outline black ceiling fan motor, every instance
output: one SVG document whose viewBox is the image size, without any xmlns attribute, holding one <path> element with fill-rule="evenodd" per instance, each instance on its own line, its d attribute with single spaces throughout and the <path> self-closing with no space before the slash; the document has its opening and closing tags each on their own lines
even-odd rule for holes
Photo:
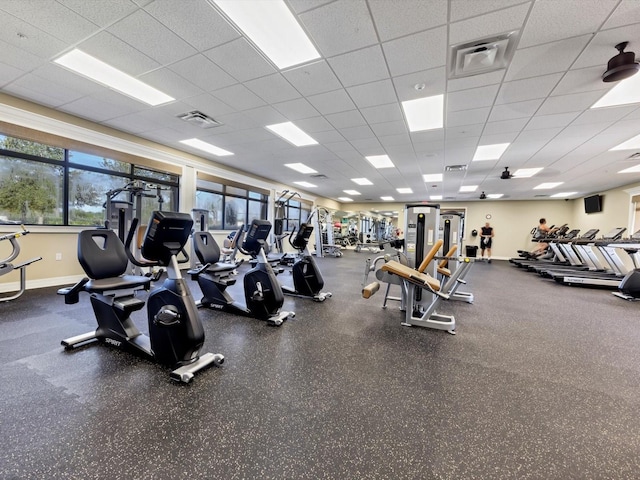
<svg viewBox="0 0 640 480">
<path fill-rule="evenodd" d="M 624 50 L 628 44 L 628 42 L 621 42 L 614 47 L 620 52 L 610 59 L 607 66 L 607 69 L 602 76 L 603 82 L 614 82 L 622 80 L 636 74 L 640 66 L 635 60 L 635 52 L 624 52 Z"/>
</svg>

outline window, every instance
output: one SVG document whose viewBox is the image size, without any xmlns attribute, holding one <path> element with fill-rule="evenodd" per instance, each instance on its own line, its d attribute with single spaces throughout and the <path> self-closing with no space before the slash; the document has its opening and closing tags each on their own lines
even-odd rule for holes
<svg viewBox="0 0 640 480">
<path fill-rule="evenodd" d="M 143 222 L 154 209 L 177 210 L 178 176 L 174 174 L 148 169 L 124 161 L 8 136 L 0 134 L 0 221 L 12 221 L 27 224 L 95 226 L 104 225 L 107 193 L 135 183 L 135 188 L 125 189 L 117 198 L 129 201 L 140 200 L 139 212 Z"/>
<path fill-rule="evenodd" d="M 208 229 L 213 230 L 235 230 L 241 225 L 247 225 L 255 218 L 266 219 L 267 213 L 268 196 L 266 193 L 250 189 L 251 187 L 244 187 L 233 185 L 225 185 L 224 180 L 216 181 L 204 178 L 198 178 L 196 194 L 196 208 L 208 210 Z"/>
</svg>

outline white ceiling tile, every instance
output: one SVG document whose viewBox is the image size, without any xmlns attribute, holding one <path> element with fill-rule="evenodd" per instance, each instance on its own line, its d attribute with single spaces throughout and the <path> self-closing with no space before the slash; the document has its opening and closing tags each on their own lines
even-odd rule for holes
<svg viewBox="0 0 640 480">
<path fill-rule="evenodd" d="M 102 123 L 104 124 L 117 129 L 137 134 L 144 132 L 156 130 L 162 128 L 164 128 L 161 121 L 155 121 L 147 117 L 140 115 L 140 113 L 132 113 L 134 114 L 125 115 L 121 117 L 111 119 Z"/>
<path fill-rule="evenodd" d="M 449 33 L 449 44 L 453 45 L 493 36 L 499 34 L 520 29 L 525 19 L 530 7 L 529 3 L 519 5 L 450 24 Z"/>
<path fill-rule="evenodd" d="M 329 150 L 334 153 L 341 153 L 346 152 L 357 153 L 355 149 L 349 142 L 345 141 L 339 141 L 337 142 L 327 142 L 324 146 Z"/>
<path fill-rule="evenodd" d="M 489 121 L 500 121 L 533 116 L 543 102 L 543 98 L 521 102 L 517 102 L 494 106 L 489 117 Z"/>
<path fill-rule="evenodd" d="M 18 69 L 25 71 L 29 71 L 36 68 L 43 63 L 43 59 L 36 56 L 23 49 L 0 40 L 0 60 L 6 65 L 10 65 Z"/>
<path fill-rule="evenodd" d="M 392 82 L 388 79 L 371 83 L 347 88 L 348 93 L 358 108 L 363 108 L 391 103 L 397 100 L 394 88 Z"/>
<path fill-rule="evenodd" d="M 446 27 L 440 27 L 387 42 L 383 44 L 384 53 L 392 76 L 397 76 L 438 67 L 446 64 L 447 48 L 447 31 Z"/>
<path fill-rule="evenodd" d="M 172 143 L 176 142 L 175 148 L 181 149 L 185 145 L 178 143 L 179 141 L 185 139 L 184 133 L 168 128 L 160 128 L 162 129 L 157 129 L 147 132 L 143 132 L 139 135 L 142 137 L 163 144 Z"/>
<path fill-rule="evenodd" d="M 505 79 L 507 81 L 544 75 L 568 70 L 578 57 L 591 38 L 591 35 L 587 35 L 524 49 L 517 50 L 508 69 Z"/>
<path fill-rule="evenodd" d="M 301 13 L 318 7 L 325 4 L 329 3 L 334 0 L 287 0 L 287 2 L 294 13 Z"/>
<path fill-rule="evenodd" d="M 446 108 L 448 112 L 478 108 L 492 105 L 500 86 L 498 85 L 492 85 L 471 90 L 466 90 L 449 93 L 446 98 Z"/>
<path fill-rule="evenodd" d="M 334 128 L 324 117 L 318 116 L 320 117 L 315 117 L 303 119 L 296 121 L 296 125 L 303 130 L 308 133 L 312 133 L 321 131 L 325 131 L 334 130 Z"/>
<path fill-rule="evenodd" d="M 637 0 L 622 0 L 611 16 L 610 16 L 602 27 L 604 29 L 609 29 L 629 25 L 636 23 L 640 23 L 640 5 Z"/>
<path fill-rule="evenodd" d="M 446 127 L 454 127 L 466 125 L 483 124 L 487 121 L 491 108 L 489 107 L 484 107 L 480 108 L 467 110 L 462 110 L 454 112 L 448 112 L 446 115 Z"/>
<path fill-rule="evenodd" d="M 205 1 L 199 2 L 190 2 L 187 9 L 183 0 L 161 0 L 153 3 L 145 8 L 146 11 L 198 50 L 203 51 L 230 41 L 239 37 L 239 33 L 217 12 Z M 175 14 L 180 10 L 180 15 Z"/>
<path fill-rule="evenodd" d="M 594 123 L 614 122 L 620 120 L 630 113 L 634 111 L 636 107 L 627 105 L 625 106 L 611 107 L 605 108 L 589 109 L 583 112 L 573 123 L 573 125 L 582 125 Z"/>
<path fill-rule="evenodd" d="M 374 137 L 365 138 L 352 140 L 350 141 L 355 148 L 359 151 L 369 151 L 378 149 L 382 150 L 382 147 L 379 141 Z M 371 173 L 370 175 L 367 173 L 368 177 L 371 177 L 375 174 Z M 366 171 L 370 173 L 370 170 Z"/>
<path fill-rule="evenodd" d="M 67 45 L 63 41 L 58 39 L 38 28 L 26 22 L 11 15 L 6 14 L 2 16 L 2 28 L 0 28 L 0 40 L 14 46 L 22 49 L 36 56 L 44 59 L 48 59 L 55 56 L 63 51 Z"/>
<path fill-rule="evenodd" d="M 328 59 L 329 63 L 343 86 L 351 86 L 388 78 L 389 75 L 382 51 L 379 45 L 366 48 Z"/>
<path fill-rule="evenodd" d="M 377 137 L 396 135 L 407 134 L 407 127 L 403 121 L 396 121 L 390 122 L 378 123 L 370 126 Z M 407 146 L 411 147 L 410 145 Z"/>
<path fill-rule="evenodd" d="M 365 0 L 339 0 L 332 3 L 298 15 L 310 35 L 313 41 L 324 57 L 330 57 L 377 43 L 377 37 Z"/>
<path fill-rule="evenodd" d="M 58 109 L 78 116 L 84 118 L 89 118 L 95 121 L 103 122 L 109 119 L 124 116 L 141 110 L 145 108 L 141 103 L 115 92 L 106 89 L 99 94 L 89 97 L 84 97 L 59 107 Z"/>
<path fill-rule="evenodd" d="M 328 115 L 324 116 L 334 127 L 338 129 L 357 126 L 363 126 L 367 123 L 359 111 L 355 110 L 352 110 Z"/>
<path fill-rule="evenodd" d="M 369 107 L 360 109 L 360 112 L 369 124 L 382 123 L 381 122 L 402 120 L 403 116 L 398 103 L 390 103 L 392 104 L 381 105 L 373 107 Z"/>
<path fill-rule="evenodd" d="M 540 98 L 545 98 L 555 87 L 562 76 L 561 73 L 554 74 L 503 83 L 496 99 L 496 105 L 502 104 L 518 102 Z"/>
<path fill-rule="evenodd" d="M 375 136 L 369 126 L 363 125 L 364 126 L 347 127 L 339 129 L 339 133 L 348 141 L 359 140 L 371 138 Z"/>
<path fill-rule="evenodd" d="M 588 92 L 548 97 L 544 102 L 536 114 L 543 115 L 561 113 L 580 111 L 587 109 L 597 101 L 602 96 L 602 92 L 598 91 Z"/>
<path fill-rule="evenodd" d="M 296 89 L 292 87 L 282 75 L 279 73 L 245 82 L 244 85 L 268 103 L 278 103 L 301 97 Z"/>
<path fill-rule="evenodd" d="M 184 78 L 168 68 L 161 68 L 137 77 L 142 81 L 159 90 L 177 99 L 182 99 L 202 94 L 204 90 L 186 80 Z"/>
<path fill-rule="evenodd" d="M 552 0 L 537 0 L 534 5 L 519 43 L 520 48 L 551 42 L 561 39 L 592 33 L 602 24 L 602 19 L 607 17 L 615 7 L 619 0 L 566 0 L 562 1 Z"/>
<path fill-rule="evenodd" d="M 217 65 L 239 81 L 242 82 L 257 78 L 274 73 L 276 70 L 260 53 L 243 38 L 239 38 L 223 45 L 208 50 L 203 54 Z"/>
<path fill-rule="evenodd" d="M 60 84 L 54 84 L 48 79 L 32 74 L 27 74 L 18 78 L 3 88 L 3 90 L 14 95 L 25 98 L 30 98 L 30 94 L 37 98 L 37 102 L 52 106 L 58 106 L 78 99 L 84 95 L 73 89 Z"/>
<path fill-rule="evenodd" d="M 562 131 L 563 137 L 567 138 L 570 137 L 577 137 L 581 138 L 585 141 L 599 134 L 610 126 L 614 122 L 593 123 L 575 124 L 575 121 L 573 124 L 568 126 Z"/>
<path fill-rule="evenodd" d="M 559 127 L 564 127 L 570 124 L 579 114 L 579 112 L 571 112 L 567 113 L 563 113 L 548 115 L 537 115 L 532 118 L 525 128 L 525 130 L 531 130 L 548 128 Z"/>
<path fill-rule="evenodd" d="M 494 135 L 505 132 L 520 132 L 525 126 L 529 120 L 529 118 L 518 118 L 520 119 L 515 119 L 499 121 L 495 122 L 490 122 L 486 124 L 483 131 L 483 135 Z"/>
<path fill-rule="evenodd" d="M 183 99 L 184 103 L 214 118 L 219 115 L 222 115 L 234 112 L 234 109 L 220 100 L 210 93 L 203 93 L 203 94 Z"/>
<path fill-rule="evenodd" d="M 300 98 L 289 101 L 275 104 L 272 106 L 289 120 L 291 121 L 318 116 L 319 112 L 304 98 Z"/>
<path fill-rule="evenodd" d="M 265 102 L 243 85 L 238 84 L 218 90 L 213 92 L 214 96 L 233 108 L 239 111 L 254 108 L 265 105 Z"/>
<path fill-rule="evenodd" d="M 102 27 L 106 27 L 117 20 L 130 14 L 140 7 L 129 0 L 109 0 L 109 2 L 90 2 L 86 0 L 57 0 L 64 5 L 90 21 Z"/>
<path fill-rule="evenodd" d="M 285 117 L 275 109 L 270 106 L 264 106 L 244 111 L 243 114 L 254 120 L 256 122 L 262 125 L 268 125 L 285 122 L 288 119 Z"/>
<path fill-rule="evenodd" d="M 282 73 L 292 85 L 303 95 L 312 95 L 342 88 L 340 82 L 325 60 L 316 62 L 288 70 Z"/>
<path fill-rule="evenodd" d="M 448 80 L 447 85 L 447 91 L 450 92 L 495 84 L 501 82 L 506 72 L 505 68 L 493 72 Z"/>
<path fill-rule="evenodd" d="M 401 7 L 395 2 L 391 2 L 387 0 L 369 0 L 369 6 L 372 12 L 376 27 L 381 41 L 385 41 L 442 25 L 447 23 L 447 3 L 438 1 L 412 0 L 403 0 Z"/>
<path fill-rule="evenodd" d="M 587 67 L 598 66 L 602 69 L 602 74 L 606 70 L 607 62 L 618 53 L 614 46 L 622 41 L 631 41 L 630 47 L 634 45 L 632 39 L 637 38 L 638 25 L 631 25 L 608 30 L 601 31 L 597 33 L 584 51 L 576 61 L 572 68 L 583 68 Z"/>
<path fill-rule="evenodd" d="M 423 143 L 427 143 L 444 140 L 445 136 L 445 133 L 443 129 L 438 129 L 436 130 L 424 131 L 418 132 L 414 132 L 410 133 L 411 141 L 415 144 Z"/>
<path fill-rule="evenodd" d="M 563 95 L 584 92 L 598 91 L 600 96 L 604 95 L 606 90 L 608 90 L 614 86 L 610 83 L 601 82 L 601 76 L 604 71 L 603 67 L 599 66 L 597 67 L 584 68 L 576 70 L 569 70 L 552 91 L 551 95 Z"/>
<path fill-rule="evenodd" d="M 411 100 L 444 93 L 446 88 L 446 70 L 444 66 L 427 70 L 399 76 L 393 78 L 393 82 L 400 101 Z M 421 89 L 417 89 L 416 85 L 425 86 Z"/>
<path fill-rule="evenodd" d="M 522 0 L 484 0 L 480 1 L 458 0 L 450 0 L 450 21 L 455 22 L 463 19 L 481 15 L 513 6 L 514 4 L 523 3 Z"/>
<path fill-rule="evenodd" d="M 181 38 L 144 11 L 139 10 L 109 27 L 108 31 L 114 35 L 163 65 L 175 62 L 195 54 L 196 50 Z"/>
<path fill-rule="evenodd" d="M 345 90 L 338 90 L 308 97 L 308 99 L 311 103 L 321 114 L 326 115 L 355 109 L 356 107 L 347 94 Z"/>
<path fill-rule="evenodd" d="M 237 83 L 236 80 L 219 67 L 202 55 L 198 54 L 175 63 L 168 67 L 173 71 L 191 83 L 199 87 L 205 91 L 211 91 L 226 87 Z"/>
<path fill-rule="evenodd" d="M 5 64 L 0 61 L 0 87 L 3 87 L 4 85 L 14 81 L 26 73 L 23 71 L 10 65 Z"/>
<path fill-rule="evenodd" d="M 323 132 L 318 132 L 314 133 L 313 138 L 317 141 L 322 144 L 329 143 L 333 143 L 337 142 L 344 141 L 344 137 L 340 133 L 336 131 L 325 131 Z"/>
<path fill-rule="evenodd" d="M 136 76 L 138 75 L 160 67 L 159 63 L 126 43 L 107 32 L 102 32 L 79 44 L 78 48 L 86 53 L 91 55 L 108 64 L 130 75 Z"/>
<path fill-rule="evenodd" d="M 409 135 L 406 130 L 402 133 L 398 134 L 386 135 L 377 135 L 379 141 L 386 149 L 390 147 L 397 146 L 401 146 L 406 145 L 411 146 L 411 140 Z"/>
<path fill-rule="evenodd" d="M 33 71 L 34 74 L 54 84 L 61 85 L 65 88 L 71 89 L 77 93 L 77 99 L 81 96 L 93 94 L 97 92 L 103 91 L 105 87 L 83 76 L 79 75 L 56 64 L 49 62 Z"/>
</svg>

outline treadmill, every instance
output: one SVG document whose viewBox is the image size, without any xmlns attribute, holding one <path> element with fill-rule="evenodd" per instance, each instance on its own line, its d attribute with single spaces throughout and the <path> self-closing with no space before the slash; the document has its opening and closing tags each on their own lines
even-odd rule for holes
<svg viewBox="0 0 640 480">
<path fill-rule="evenodd" d="M 600 229 L 590 229 L 579 237 L 565 238 L 554 241 L 554 246 L 566 259 L 565 264 L 553 264 L 548 262 L 542 263 L 532 264 L 529 268 L 544 277 L 552 278 L 550 272 L 570 270 L 570 271 L 589 270 L 589 265 L 578 254 L 574 249 L 573 245 L 579 242 L 590 242 L 594 240 Z"/>
</svg>

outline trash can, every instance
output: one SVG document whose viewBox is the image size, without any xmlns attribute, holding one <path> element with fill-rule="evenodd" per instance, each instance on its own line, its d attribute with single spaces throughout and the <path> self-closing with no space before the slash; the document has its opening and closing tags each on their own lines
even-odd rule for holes
<svg viewBox="0 0 640 480">
<path fill-rule="evenodd" d="M 466 256 L 471 258 L 475 258 L 477 255 L 478 246 L 474 245 L 467 245 L 466 248 Z"/>
</svg>

